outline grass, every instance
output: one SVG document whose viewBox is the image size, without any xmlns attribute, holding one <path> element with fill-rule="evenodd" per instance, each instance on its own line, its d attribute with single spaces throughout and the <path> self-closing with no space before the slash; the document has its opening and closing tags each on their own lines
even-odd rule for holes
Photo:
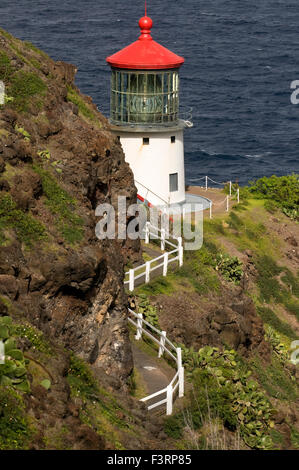
<svg viewBox="0 0 299 470">
<path fill-rule="evenodd" d="M 139 372 L 135 367 L 129 379 L 129 380 L 128 384 L 131 395 L 138 400 L 145 397 L 147 394 L 144 383 Z"/>
<path fill-rule="evenodd" d="M 27 339 L 30 343 L 32 349 L 42 353 L 48 356 L 50 356 L 53 354 L 51 346 L 45 338 L 42 332 L 37 329 L 33 326 L 26 323 L 27 324 L 15 324 L 13 330 L 13 334 L 18 337 Z"/>
<path fill-rule="evenodd" d="M 77 205 L 77 201 L 72 197 L 62 188 L 60 186 L 50 172 L 35 164 L 33 168 L 40 176 L 42 181 L 43 191 L 46 198 L 45 204 L 50 210 L 52 214 L 56 216 L 57 219 L 56 224 L 65 241 L 71 244 L 82 241 L 84 234 L 83 221 L 75 212 Z"/>
<path fill-rule="evenodd" d="M 176 274 L 181 278 L 185 278 L 193 287 L 196 292 L 200 294 L 206 294 L 209 292 L 218 292 L 220 287 L 220 282 L 214 268 L 215 266 L 215 260 L 218 250 L 216 245 L 206 240 L 200 250 L 193 252 L 185 252 L 184 259 L 184 265 Z"/>
<path fill-rule="evenodd" d="M 14 72 L 14 68 L 12 66 L 9 58 L 5 52 L 0 52 L 0 80 L 7 82 L 13 73 Z"/>
<path fill-rule="evenodd" d="M 261 306 L 257 306 L 257 311 L 261 318 L 262 318 L 263 322 L 269 325 L 275 329 L 276 331 L 289 338 L 293 340 L 297 339 L 297 336 L 291 327 L 286 323 L 280 320 L 272 309 L 268 307 Z"/>
<path fill-rule="evenodd" d="M 10 387 L 1 386 L 0 389 L 0 450 L 24 450 L 28 449 L 28 445 L 32 434 L 29 421 L 25 411 L 25 405 L 21 394 Z"/>
<path fill-rule="evenodd" d="M 259 357 L 255 357 L 250 363 L 250 366 L 257 376 L 259 382 L 269 396 L 277 399 L 289 401 L 296 401 L 298 398 L 298 391 L 295 379 L 292 376 L 288 375 L 282 365 L 277 358 L 273 357 L 270 365 L 266 365 L 262 364 Z"/>
<path fill-rule="evenodd" d="M 93 121 L 93 122 L 97 120 L 96 117 L 95 113 L 91 110 L 85 102 L 83 98 L 79 96 L 79 94 L 70 86 L 68 86 L 67 100 L 78 106 L 79 113 L 83 116 L 89 120 Z M 98 124 L 101 128 L 99 121 Z"/>
<path fill-rule="evenodd" d="M 38 97 L 40 98 L 46 94 L 47 88 L 45 83 L 38 75 L 31 72 L 27 72 L 20 70 L 19 72 L 15 73 L 11 79 L 11 84 L 8 89 L 9 89 L 9 95 L 14 98 L 14 107 L 20 112 L 25 112 L 29 110 L 29 105 L 32 101 L 31 99 L 34 97 Z M 42 101 L 36 100 L 35 103 L 38 104 Z"/>
<path fill-rule="evenodd" d="M 174 288 L 170 279 L 170 276 L 166 278 L 166 277 L 161 276 L 156 278 L 148 284 L 145 284 L 137 288 L 136 291 L 139 294 L 145 294 L 149 296 L 154 295 L 164 294 L 169 295 L 174 292 Z"/>
<path fill-rule="evenodd" d="M 0 244 L 3 244 L 7 240 L 4 231 L 7 229 L 13 229 L 16 233 L 19 240 L 24 243 L 27 247 L 31 247 L 35 243 L 46 239 L 47 237 L 45 227 L 30 214 L 17 209 L 16 205 L 10 195 L 6 194 L 0 197 Z"/>
<path fill-rule="evenodd" d="M 82 421 L 93 429 L 113 445 L 113 448 L 120 449 L 124 449 L 120 441 L 121 437 L 121 430 L 126 430 L 126 432 L 133 432 L 131 428 L 131 417 L 130 413 L 126 411 L 112 395 L 99 386 L 89 367 L 84 361 L 77 357 L 72 353 L 70 353 L 70 366 L 68 371 L 67 378 L 71 391 L 71 396 L 76 397 L 80 397 L 83 401 L 83 405 L 81 409 L 80 417 Z"/>
<path fill-rule="evenodd" d="M 40 55 L 44 57 L 45 58 L 49 58 L 49 57 L 45 52 L 41 50 L 29 41 L 24 41 L 24 45 L 25 45 L 27 49 L 30 49 Z"/>
</svg>

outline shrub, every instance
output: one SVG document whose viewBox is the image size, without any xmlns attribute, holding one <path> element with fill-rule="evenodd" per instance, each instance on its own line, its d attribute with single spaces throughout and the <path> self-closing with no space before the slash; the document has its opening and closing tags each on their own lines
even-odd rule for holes
<svg viewBox="0 0 299 470">
<path fill-rule="evenodd" d="M 159 328 L 159 319 L 157 313 L 157 308 L 152 305 L 151 305 L 147 295 L 143 294 L 140 294 L 137 298 L 138 313 L 142 313 L 145 320 L 149 322 L 149 323 L 157 328 Z"/>
<path fill-rule="evenodd" d="M 17 348 L 16 343 L 12 335 L 13 333 L 12 319 L 5 316 L 0 318 L 0 339 L 4 344 L 5 359 L 3 364 L 0 363 L 0 386 L 11 386 L 18 390 L 26 392 L 30 391 L 30 386 L 28 382 L 24 356 L 21 350 Z"/>
<path fill-rule="evenodd" d="M 203 424 L 208 414 L 210 418 L 221 418 L 225 425 L 232 430 L 239 429 L 242 437 L 247 444 L 253 448 L 267 449 L 272 447 L 272 442 L 268 432 L 275 424 L 271 421 L 272 407 L 266 396 L 259 388 L 258 383 L 251 379 L 251 372 L 243 361 L 239 358 L 234 350 L 227 350 L 221 351 L 217 348 L 207 346 L 196 352 L 182 346 L 184 365 L 194 384 L 194 395 L 191 399 L 191 411 L 193 424 L 196 429 Z"/>
<path fill-rule="evenodd" d="M 235 284 L 239 284 L 242 277 L 243 276 L 242 263 L 237 257 L 231 257 L 228 255 L 219 254 L 216 259 L 216 265 L 215 269 L 220 272 L 227 281 L 234 282 Z"/>
<path fill-rule="evenodd" d="M 277 210 L 277 203 L 276 203 L 273 201 L 268 199 L 264 202 L 264 206 L 267 211 L 272 214 L 274 214 Z"/>
<path fill-rule="evenodd" d="M 299 174 L 293 174 L 286 176 L 278 177 L 274 175 L 268 178 L 264 177 L 255 181 L 250 183 L 248 190 L 254 197 L 271 200 L 274 204 L 275 203 L 283 210 L 286 215 L 295 219 L 298 219 L 299 197 Z"/>
</svg>

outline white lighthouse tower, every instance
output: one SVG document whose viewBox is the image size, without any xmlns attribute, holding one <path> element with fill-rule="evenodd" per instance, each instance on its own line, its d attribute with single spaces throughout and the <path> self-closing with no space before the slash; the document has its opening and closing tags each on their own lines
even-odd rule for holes
<svg viewBox="0 0 299 470">
<path fill-rule="evenodd" d="M 179 119 L 179 70 L 185 60 L 152 40 L 151 31 L 154 22 L 146 15 L 138 21 L 142 33 L 137 41 L 106 59 L 112 70 L 111 85 L 111 111 L 110 118 L 111 130 L 118 136 L 123 148 L 126 160 L 129 164 L 133 172 L 139 200 L 146 201 L 149 205 L 160 206 L 181 203 L 185 202 L 184 144 L 183 128 L 193 126 L 190 122 Z"/>
</svg>

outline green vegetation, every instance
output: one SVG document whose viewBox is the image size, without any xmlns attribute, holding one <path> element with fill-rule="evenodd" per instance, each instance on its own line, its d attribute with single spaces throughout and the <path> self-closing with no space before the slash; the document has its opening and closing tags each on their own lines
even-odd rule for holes
<svg viewBox="0 0 299 470">
<path fill-rule="evenodd" d="M 38 97 L 40 101 L 36 101 L 36 105 L 41 103 L 40 98 L 46 93 L 47 87 L 44 81 L 37 75 L 29 72 L 25 72 L 21 70 L 21 71 L 15 73 L 11 79 L 11 84 L 8 88 L 10 96 L 14 97 L 14 105 L 19 112 L 24 112 L 28 111 L 29 104 L 32 97 Z"/>
<path fill-rule="evenodd" d="M 138 313 L 142 313 L 144 319 L 157 328 L 159 328 L 159 321 L 156 307 L 152 306 L 146 294 L 141 294 L 137 297 Z"/>
<path fill-rule="evenodd" d="M 84 235 L 83 227 L 83 221 L 75 212 L 77 204 L 76 200 L 69 195 L 65 190 L 61 188 L 54 177 L 46 170 L 35 164 L 33 168 L 40 176 L 42 180 L 43 192 L 46 198 L 45 204 L 48 206 L 53 215 L 57 216 L 57 221 L 56 223 L 61 234 L 66 241 L 71 244 L 81 241 Z"/>
<path fill-rule="evenodd" d="M 0 450 L 27 450 L 29 442 L 32 435 L 32 432 L 28 418 L 26 415 L 24 402 L 21 394 L 10 387 L 6 386 L 0 386 Z"/>
<path fill-rule="evenodd" d="M 271 397 L 282 400 L 291 401 L 296 401 L 298 398 L 298 393 L 295 376 L 294 377 L 285 371 L 284 367 L 279 358 L 273 357 L 270 365 L 263 364 L 258 356 L 250 362 L 250 366 L 258 378 L 259 382 L 263 388 L 268 394 Z"/>
<path fill-rule="evenodd" d="M 12 66 L 9 58 L 5 52 L 0 52 L 0 80 L 6 83 L 10 78 L 14 71 L 14 69 Z"/>
<path fill-rule="evenodd" d="M 51 346 L 45 338 L 43 333 L 33 326 L 26 323 L 15 323 L 13 326 L 13 335 L 22 338 L 24 338 L 30 342 L 30 346 L 32 349 L 44 354 L 47 356 L 51 356 L 53 354 Z"/>
<path fill-rule="evenodd" d="M 163 294 L 167 294 L 167 295 L 173 292 L 174 292 L 174 287 L 172 286 L 171 279 L 171 275 L 166 278 L 161 276 L 156 278 L 151 282 L 149 284 L 145 284 L 138 288 L 137 290 L 138 294 L 153 295 Z"/>
<path fill-rule="evenodd" d="M 228 255 L 223 255 L 221 252 L 216 259 L 216 270 L 220 272 L 226 280 L 234 283 L 239 284 L 242 277 L 243 276 L 242 263 L 237 257 L 231 257 Z"/>
<path fill-rule="evenodd" d="M 207 419 L 221 419 L 225 426 L 232 431 L 239 430 L 242 438 L 249 447 L 261 449 L 269 449 L 273 447 L 273 443 L 268 431 L 275 425 L 271 419 L 273 412 L 271 404 L 255 380 L 251 378 L 251 372 L 244 361 L 240 359 L 234 350 L 221 350 L 207 346 L 196 352 L 181 345 L 183 350 L 184 365 L 193 384 L 193 393 L 189 394 L 189 403 L 188 414 L 191 427 L 195 430 L 199 430 L 205 423 Z M 182 429 L 186 425 L 183 412 L 166 421 L 165 431 L 174 438 L 182 437 Z"/>
<path fill-rule="evenodd" d="M 286 176 L 278 177 L 274 175 L 269 178 L 265 177 L 261 178 L 256 181 L 251 183 L 250 186 L 242 190 L 242 195 L 251 195 L 257 198 L 273 201 L 266 204 L 267 210 L 269 210 L 269 206 L 273 210 L 275 205 L 281 209 L 285 214 L 293 219 L 299 219 L 299 175 L 295 174 Z"/>
<path fill-rule="evenodd" d="M 292 328 L 286 323 L 280 320 L 271 308 L 267 307 L 257 306 L 257 311 L 265 323 L 273 327 L 276 331 L 289 338 L 295 340 L 297 337 Z"/>
<path fill-rule="evenodd" d="M 33 243 L 46 239 L 46 234 L 45 227 L 37 220 L 33 216 L 18 209 L 15 204 L 10 195 L 6 194 L 4 195 L 0 195 L 0 244 L 3 244 L 7 240 L 3 230 L 12 228 L 16 233 L 20 241 L 24 242 L 27 247 L 31 247 Z"/>
<path fill-rule="evenodd" d="M 264 324 L 265 330 L 265 338 L 267 342 L 271 345 L 273 353 L 279 359 L 283 365 L 289 361 L 290 357 L 290 353 L 289 348 L 285 343 L 282 338 L 282 337 L 275 329 L 270 326 L 266 324 L 265 326 Z"/>
<path fill-rule="evenodd" d="M 15 124 L 15 129 L 17 132 L 22 134 L 24 138 L 25 141 L 30 141 L 31 136 L 30 135 L 23 127 L 19 127 L 16 125 Z"/>
<path fill-rule="evenodd" d="M 131 416 L 119 403 L 114 397 L 99 386 L 87 364 L 72 353 L 70 355 L 70 366 L 67 377 L 71 390 L 72 397 L 80 397 L 83 402 L 81 409 L 80 417 L 82 421 L 96 431 L 99 435 L 104 436 L 107 441 L 113 444 L 115 449 L 124 449 L 120 441 L 121 437 L 121 430 L 134 433 L 131 429 Z"/>
<path fill-rule="evenodd" d="M 96 120 L 96 117 L 94 113 L 88 106 L 85 102 L 83 98 L 81 98 L 77 92 L 70 86 L 68 86 L 68 90 L 67 99 L 71 102 L 78 106 L 79 113 L 89 120 L 94 121 Z"/>
<path fill-rule="evenodd" d="M 24 41 L 24 45 L 29 49 L 30 49 L 40 55 L 46 58 L 48 58 L 48 56 L 45 52 L 41 50 L 29 41 Z"/>
<path fill-rule="evenodd" d="M 27 392 L 30 390 L 30 386 L 28 382 L 24 356 L 21 350 L 17 348 L 16 342 L 13 336 L 14 331 L 11 317 L 5 316 L 0 318 L 0 339 L 4 345 L 4 363 L 0 365 L 0 386 L 11 386 L 20 391 Z"/>
<path fill-rule="evenodd" d="M 218 251 L 217 246 L 207 240 L 205 240 L 200 250 L 193 252 L 185 252 L 184 257 L 184 265 L 176 274 L 181 278 L 185 278 L 192 286 L 197 293 L 201 294 L 205 294 L 209 292 L 218 292 L 220 285 L 219 279 L 215 271 L 216 263 L 216 259 Z"/>
</svg>

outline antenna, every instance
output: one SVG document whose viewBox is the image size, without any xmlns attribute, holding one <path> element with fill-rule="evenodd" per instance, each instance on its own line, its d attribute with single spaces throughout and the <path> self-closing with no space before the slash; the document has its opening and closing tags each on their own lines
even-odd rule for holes
<svg viewBox="0 0 299 470">
<path fill-rule="evenodd" d="M 146 0 L 145 1 L 145 16 L 147 16 L 147 4 Z"/>
</svg>

